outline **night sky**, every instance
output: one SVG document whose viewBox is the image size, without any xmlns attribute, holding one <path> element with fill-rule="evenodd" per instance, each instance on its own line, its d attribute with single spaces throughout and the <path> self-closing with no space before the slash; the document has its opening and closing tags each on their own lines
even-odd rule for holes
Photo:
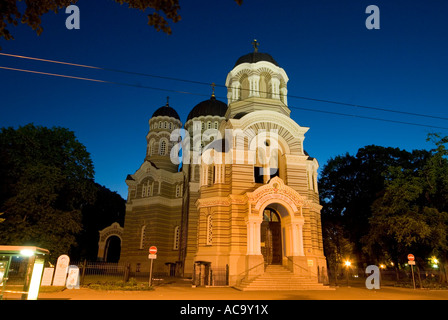
<svg viewBox="0 0 448 320">
<path fill-rule="evenodd" d="M 345 0 L 286 1 L 245 0 L 240 7 L 232 0 L 180 0 L 182 21 L 172 25 L 173 35 L 168 35 L 148 26 L 146 14 L 110 0 L 79 0 L 77 4 L 80 10 L 81 30 L 68 30 L 65 26 L 66 12 L 45 14 L 42 18 L 43 33 L 39 36 L 28 26 L 9 27 L 16 40 L 0 40 L 1 53 L 19 55 L 206 83 L 216 83 L 216 97 L 226 103 L 225 78 L 239 57 L 253 51 L 251 43 L 255 38 L 260 42 L 259 51 L 271 54 L 288 75 L 288 101 L 292 117 L 300 126 L 311 127 L 305 137 L 305 150 L 319 161 L 321 167 L 332 157 L 348 152 L 354 154 L 361 147 L 372 144 L 402 148 L 408 150 L 433 147 L 426 140 L 427 133 L 436 132 L 448 135 L 447 113 L 448 97 L 448 1 Z M 190 110 L 198 103 L 210 97 L 212 88 L 208 85 L 57 64 L 0 56 L 0 66 L 109 81 L 115 84 L 65 78 L 0 69 L 0 127 L 27 125 L 61 126 L 72 130 L 90 153 L 95 167 L 95 181 L 127 198 L 126 176 L 139 168 L 145 157 L 148 121 L 155 110 L 165 104 L 167 95 L 184 123 Z M 380 30 L 368 30 L 365 25 L 367 6 L 374 4 L 380 8 Z M 391 112 L 315 101 L 325 100 L 402 112 Z M 429 115 L 435 118 L 410 115 L 403 112 Z M 379 118 L 397 122 L 380 121 L 361 117 Z"/>
</svg>

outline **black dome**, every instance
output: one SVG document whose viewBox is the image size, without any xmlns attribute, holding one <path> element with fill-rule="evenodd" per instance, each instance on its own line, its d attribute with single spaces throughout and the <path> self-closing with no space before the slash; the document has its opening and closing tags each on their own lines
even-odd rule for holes
<svg viewBox="0 0 448 320">
<path fill-rule="evenodd" d="M 211 115 L 212 116 L 219 116 L 224 117 L 227 110 L 227 106 L 228 105 L 223 102 L 218 100 L 213 96 L 208 100 L 206 100 L 201 102 L 192 109 L 187 118 L 187 121 L 196 117 L 203 116 Z"/>
<path fill-rule="evenodd" d="M 272 63 L 277 66 L 279 66 L 278 64 L 270 54 L 258 52 L 254 52 L 247 54 L 240 57 L 235 64 L 234 68 L 238 65 L 244 63 L 255 63 L 261 61 L 266 61 Z"/>
<path fill-rule="evenodd" d="M 179 120 L 180 122 L 180 118 L 178 114 L 173 108 L 168 105 L 165 105 L 156 110 L 151 117 L 164 116 L 172 117 Z"/>
</svg>

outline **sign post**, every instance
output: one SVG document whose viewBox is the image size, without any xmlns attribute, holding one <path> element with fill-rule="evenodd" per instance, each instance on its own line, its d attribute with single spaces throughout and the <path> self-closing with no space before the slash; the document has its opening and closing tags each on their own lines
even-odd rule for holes
<svg viewBox="0 0 448 320">
<path fill-rule="evenodd" d="M 407 259 L 408 257 L 408 263 L 411 267 L 412 278 L 413 282 L 413 286 L 414 290 L 416 289 L 415 284 L 415 280 L 413 268 L 413 265 L 415 265 L 415 258 L 413 254 L 408 254 Z"/>
<path fill-rule="evenodd" d="M 156 252 L 157 254 L 157 248 L 156 246 L 152 246 L 149 248 L 149 252 L 148 259 L 152 260 L 151 261 L 150 268 L 149 283 L 150 288 L 152 284 L 152 276 L 153 262 L 157 257 Z"/>
</svg>

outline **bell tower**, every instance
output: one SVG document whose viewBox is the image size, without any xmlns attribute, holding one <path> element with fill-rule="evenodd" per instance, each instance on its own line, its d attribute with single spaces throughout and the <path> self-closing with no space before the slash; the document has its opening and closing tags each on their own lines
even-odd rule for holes
<svg viewBox="0 0 448 320">
<path fill-rule="evenodd" d="M 173 130 L 181 128 L 182 124 L 179 115 L 173 108 L 169 106 L 169 101 L 167 97 L 167 102 L 165 106 L 163 106 L 156 110 L 149 121 L 149 132 L 146 138 L 147 140 L 147 150 L 145 159 L 151 162 L 159 169 L 163 169 L 169 172 L 178 172 L 178 165 L 172 162 L 170 156 L 171 150 L 175 143 L 176 142 L 170 141 L 170 136 Z"/>
</svg>

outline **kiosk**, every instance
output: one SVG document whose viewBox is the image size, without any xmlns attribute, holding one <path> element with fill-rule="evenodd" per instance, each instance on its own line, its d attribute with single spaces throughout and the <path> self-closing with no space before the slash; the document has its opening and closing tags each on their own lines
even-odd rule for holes
<svg viewBox="0 0 448 320">
<path fill-rule="evenodd" d="M 45 262 L 49 255 L 49 250 L 31 246 L 18 246 L 0 245 L 0 300 L 2 300 L 5 293 L 21 294 L 21 300 L 36 300 L 39 292 L 41 279 L 43 272 Z"/>
</svg>

